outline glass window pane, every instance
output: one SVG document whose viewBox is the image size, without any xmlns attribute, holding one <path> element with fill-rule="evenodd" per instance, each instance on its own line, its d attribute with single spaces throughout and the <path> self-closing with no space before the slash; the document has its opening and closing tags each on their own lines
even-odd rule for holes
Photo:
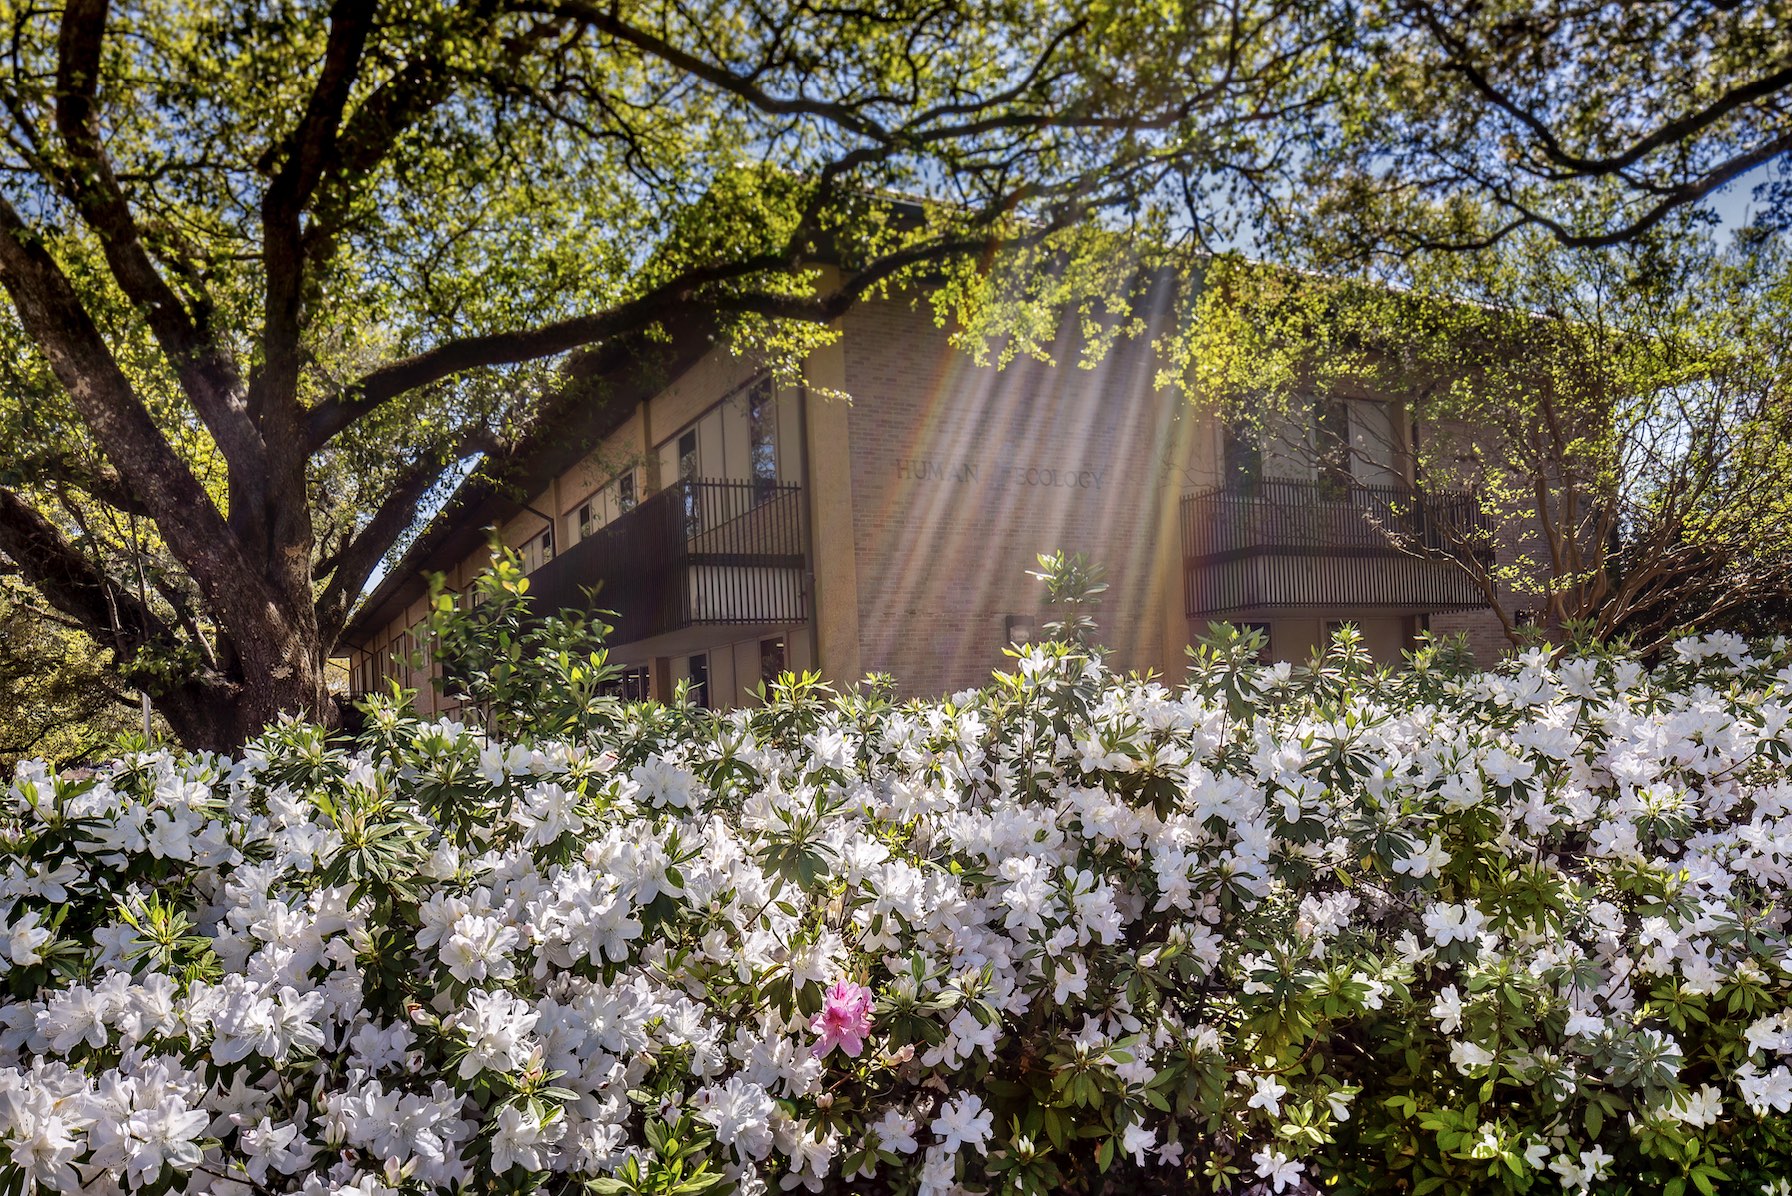
<svg viewBox="0 0 1792 1196">
<path fill-rule="evenodd" d="M 776 434 L 776 414 L 770 381 L 762 380 L 752 388 L 749 396 L 750 450 L 750 468 L 755 487 L 756 501 L 763 501 L 775 491 L 778 473 Z"/>
<path fill-rule="evenodd" d="M 696 705 L 706 708 L 710 707 L 708 658 L 706 653 L 689 657 L 689 674 L 691 699 Z"/>
</svg>

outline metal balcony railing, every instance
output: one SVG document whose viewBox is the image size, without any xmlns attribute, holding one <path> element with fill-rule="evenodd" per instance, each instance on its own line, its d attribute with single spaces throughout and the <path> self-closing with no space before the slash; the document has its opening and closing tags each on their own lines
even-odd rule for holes
<svg viewBox="0 0 1792 1196">
<path fill-rule="evenodd" d="M 537 611 L 591 607 L 614 612 L 612 643 L 626 643 L 697 624 L 793 624 L 807 619 L 802 491 L 796 484 L 695 479 L 669 485 L 529 575 L 530 593 Z M 596 587 L 595 601 L 588 600 L 584 591 Z"/>
<path fill-rule="evenodd" d="M 1468 609 L 1484 605 L 1484 595 L 1462 566 L 1464 560 L 1490 560 L 1494 527 L 1474 494 L 1459 492 L 1320 482 L 1262 481 L 1247 489 L 1214 488 L 1183 496 L 1181 508 L 1186 608 L 1189 617 L 1274 608 L 1345 609 L 1377 608 L 1406 612 Z"/>
</svg>

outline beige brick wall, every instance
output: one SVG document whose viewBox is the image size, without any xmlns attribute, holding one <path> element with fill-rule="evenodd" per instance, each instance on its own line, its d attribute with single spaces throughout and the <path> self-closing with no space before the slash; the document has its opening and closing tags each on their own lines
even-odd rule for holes
<svg viewBox="0 0 1792 1196">
<path fill-rule="evenodd" d="M 1442 636 L 1460 633 L 1465 635 L 1470 649 L 1477 663 L 1484 667 L 1492 666 L 1511 646 L 1496 616 L 1487 610 L 1432 614 L 1429 619 L 1430 629 L 1434 635 Z"/>
<path fill-rule="evenodd" d="M 862 669 L 894 674 L 904 694 L 931 694 L 982 684 L 1004 661 L 1005 619 L 1011 613 L 1045 619 L 1042 584 L 1025 574 L 1042 550 L 1081 551 L 1107 567 L 1110 588 L 1098 613 L 1099 637 L 1122 668 L 1162 667 L 1166 662 L 1163 600 L 1181 604 L 1180 588 L 1167 595 L 1179 546 L 1164 543 L 1163 506 L 1181 492 L 1182 463 L 1164 458 L 1181 439 L 1175 395 L 1153 389 L 1154 363 L 1137 346 L 1119 349 L 1094 370 L 1027 363 L 996 370 L 952 349 L 927 312 L 889 301 L 862 306 L 847 317 L 843 341 L 847 388 L 852 397 L 850 449 Z"/>
</svg>

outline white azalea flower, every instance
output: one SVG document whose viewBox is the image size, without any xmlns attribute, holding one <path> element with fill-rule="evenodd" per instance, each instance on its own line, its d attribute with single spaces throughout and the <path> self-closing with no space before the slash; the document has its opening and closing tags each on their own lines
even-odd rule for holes
<svg viewBox="0 0 1792 1196">
<path fill-rule="evenodd" d="M 985 1108 L 980 1097 L 971 1093 L 963 1093 L 942 1107 L 940 1114 L 930 1125 L 930 1129 L 939 1139 L 940 1148 L 949 1153 L 955 1153 L 967 1145 L 981 1154 L 987 1153 L 986 1145 L 993 1131 L 993 1113 Z"/>
<path fill-rule="evenodd" d="M 1305 1168 L 1303 1163 L 1293 1160 L 1279 1150 L 1261 1149 L 1253 1153 L 1252 1160 L 1256 1168 L 1256 1175 L 1270 1185 L 1274 1192 L 1278 1193 L 1298 1184 Z"/>
</svg>

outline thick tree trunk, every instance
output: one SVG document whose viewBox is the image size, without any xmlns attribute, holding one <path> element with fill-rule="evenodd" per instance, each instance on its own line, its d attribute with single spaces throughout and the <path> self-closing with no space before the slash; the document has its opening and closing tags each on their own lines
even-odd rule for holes
<svg viewBox="0 0 1792 1196">
<path fill-rule="evenodd" d="M 211 694 L 191 695 L 183 692 L 179 694 L 164 694 L 152 700 L 156 713 L 162 717 L 173 731 L 176 740 L 183 748 L 230 754 L 239 745 L 227 715 L 233 708 L 230 703 L 211 701 Z"/>
<path fill-rule="evenodd" d="M 313 643 L 295 634 L 288 642 L 288 652 L 280 660 L 261 662 L 245 661 L 239 694 L 229 713 L 230 747 L 236 749 L 282 715 L 292 715 L 331 725 L 335 723 L 335 705 L 327 690 L 322 662 Z"/>
<path fill-rule="evenodd" d="M 292 654 L 278 661 L 240 659 L 232 677 L 189 683 L 152 695 L 152 701 L 183 747 L 232 754 L 282 715 L 296 715 L 334 728 L 339 720 L 338 707 L 327 689 L 324 668 L 317 652 L 297 635 L 288 638 Z"/>
<path fill-rule="evenodd" d="M 232 650 L 227 687 L 215 687 L 205 707 L 191 701 L 169 712 L 169 722 L 185 746 L 232 752 L 284 714 L 334 725 L 337 711 L 328 690 L 312 575 L 315 547 L 306 481 L 306 462 L 291 412 L 299 410 L 296 397 L 280 395 L 260 428 L 263 445 L 254 469 L 237 469 L 234 474 L 254 476 L 253 484 L 232 483 L 229 528 L 245 555 L 258 567 L 259 579 L 244 578 L 246 594 L 271 594 L 270 601 L 220 604 L 249 614 L 220 622 Z"/>
</svg>

